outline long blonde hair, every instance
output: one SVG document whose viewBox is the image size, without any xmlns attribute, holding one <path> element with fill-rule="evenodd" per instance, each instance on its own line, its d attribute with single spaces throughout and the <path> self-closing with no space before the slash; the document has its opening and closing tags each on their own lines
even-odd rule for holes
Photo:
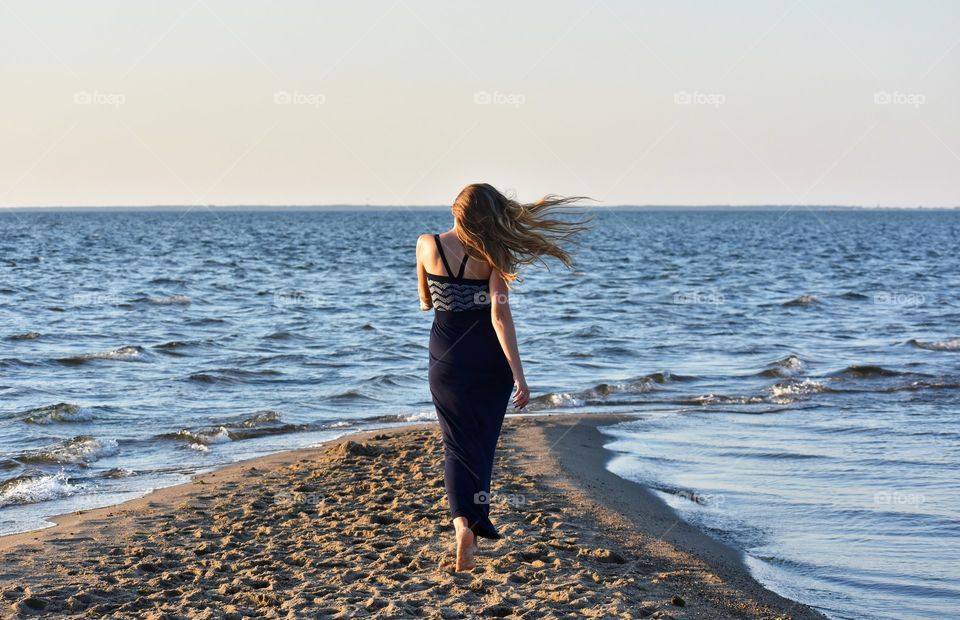
<svg viewBox="0 0 960 620">
<path fill-rule="evenodd" d="M 543 260 L 545 256 L 555 257 L 568 268 L 572 266 L 571 255 L 560 245 L 587 229 L 588 218 L 577 220 L 566 220 L 550 217 L 558 207 L 589 199 L 585 197 L 566 197 L 549 194 L 535 203 L 524 204 L 508 198 L 488 183 L 470 184 L 462 190 L 453 204 L 452 211 L 457 224 L 457 235 L 470 257 L 486 261 L 499 271 L 508 284 L 517 280 L 519 266 Z"/>
</svg>

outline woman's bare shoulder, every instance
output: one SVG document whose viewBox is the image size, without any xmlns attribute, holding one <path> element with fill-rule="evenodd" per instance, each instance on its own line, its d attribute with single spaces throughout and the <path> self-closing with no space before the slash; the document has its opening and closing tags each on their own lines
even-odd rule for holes
<svg viewBox="0 0 960 620">
<path fill-rule="evenodd" d="M 422 248 L 427 248 L 431 247 L 431 243 L 433 239 L 434 235 L 430 233 L 423 233 L 417 238 L 417 242 L 416 244 L 419 252 Z"/>
</svg>

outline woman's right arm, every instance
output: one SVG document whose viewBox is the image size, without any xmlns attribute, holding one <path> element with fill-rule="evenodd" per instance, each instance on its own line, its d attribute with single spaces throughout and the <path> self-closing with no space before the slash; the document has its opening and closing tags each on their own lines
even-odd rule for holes
<svg viewBox="0 0 960 620">
<path fill-rule="evenodd" d="M 515 328 L 509 303 L 509 290 L 506 283 L 498 271 L 494 269 L 489 278 L 489 286 L 491 306 L 491 320 L 504 353 L 512 372 L 516 388 L 512 401 L 515 406 L 519 408 L 525 407 L 529 401 L 529 389 L 525 379 L 517 343 Z"/>
<path fill-rule="evenodd" d="M 416 248 L 416 258 L 418 281 L 418 291 L 420 302 L 420 309 L 424 311 L 432 309 L 432 300 L 426 276 L 426 271 L 423 262 L 424 255 L 430 235 L 425 234 L 418 237 Z"/>
</svg>

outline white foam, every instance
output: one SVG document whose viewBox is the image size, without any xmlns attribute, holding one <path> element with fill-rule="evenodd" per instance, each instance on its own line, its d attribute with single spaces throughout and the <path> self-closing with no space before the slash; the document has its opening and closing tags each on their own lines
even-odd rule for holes
<svg viewBox="0 0 960 620">
<path fill-rule="evenodd" d="M 917 347 L 930 350 L 947 351 L 955 351 L 960 350 L 960 338 L 956 338 L 940 341 L 926 342 L 915 340 L 913 341 Z"/>
<path fill-rule="evenodd" d="M 811 379 L 806 379 L 799 382 L 778 384 L 771 386 L 770 390 L 773 396 L 777 398 L 788 398 L 794 396 L 810 394 L 822 392 L 826 389 L 823 384 Z"/>
<path fill-rule="evenodd" d="M 118 444 L 116 440 L 112 439 L 105 439 L 86 438 L 79 440 L 72 440 L 64 445 L 63 449 L 56 449 L 53 451 L 65 458 L 62 462 L 69 462 L 73 463 L 82 462 L 91 462 L 106 456 L 110 456 L 116 453 L 118 449 Z"/>
<path fill-rule="evenodd" d="M 81 356 L 86 359 L 106 359 L 128 361 L 138 360 L 141 357 L 142 349 L 136 346 L 124 346 L 117 349 L 110 351 L 93 353 Z"/>
<path fill-rule="evenodd" d="M 70 484 L 65 474 L 61 472 L 54 475 L 47 475 L 36 477 L 27 477 L 5 484 L 0 492 L 0 508 L 10 505 L 38 503 L 72 495 L 77 491 L 76 487 Z"/>
<path fill-rule="evenodd" d="M 149 303 L 160 305 L 187 305 L 191 303 L 191 299 L 186 295 L 180 294 L 164 297 L 152 297 L 148 298 Z"/>
<path fill-rule="evenodd" d="M 551 393 L 539 398 L 538 398 L 531 409 L 569 408 L 583 407 L 585 401 L 576 395 L 571 393 Z"/>
<path fill-rule="evenodd" d="M 221 426 L 215 433 L 205 436 L 206 442 L 208 444 L 216 444 L 230 442 L 231 440 L 228 430 L 226 428 Z"/>
<path fill-rule="evenodd" d="M 181 430 L 177 435 L 182 438 L 187 440 L 190 448 L 200 451 L 207 451 L 209 445 L 227 443 L 232 441 L 228 430 L 225 426 L 220 426 L 215 429 L 193 432 L 186 430 Z"/>
<path fill-rule="evenodd" d="M 87 436 L 79 436 L 61 442 L 53 446 L 25 453 L 19 457 L 27 461 L 40 462 L 48 462 L 64 464 L 87 464 L 106 456 L 114 455 L 118 449 L 118 442 L 113 439 L 106 439 L 102 440 Z"/>
<path fill-rule="evenodd" d="M 436 420 L 436 412 L 431 410 L 432 411 L 424 411 L 409 415 L 404 417 L 407 422 L 427 422 Z"/>
<path fill-rule="evenodd" d="M 744 405 L 751 404 L 759 404 L 765 402 L 765 398 L 761 396 L 733 396 L 709 393 L 692 398 L 692 402 L 702 405 L 711 405 L 718 404 L 735 405 L 740 404 Z"/>
</svg>

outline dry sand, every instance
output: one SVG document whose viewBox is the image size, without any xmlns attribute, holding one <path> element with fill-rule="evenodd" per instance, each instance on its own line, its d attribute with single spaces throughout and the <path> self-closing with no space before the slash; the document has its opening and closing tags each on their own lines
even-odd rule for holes
<svg viewBox="0 0 960 620">
<path fill-rule="evenodd" d="M 58 517 L 54 528 L 0 538 L 2 610 L 4 616 L 189 618 L 506 617 L 541 618 L 822 618 L 815 611 L 766 591 L 745 572 L 736 553 L 686 525 L 646 489 L 605 472 L 606 454 L 596 426 L 614 418 L 509 418 L 504 431 L 494 477 L 493 518 L 505 539 L 481 542 L 477 569 L 468 573 L 450 572 L 453 538 L 444 498 L 439 434 L 433 425 L 354 435 L 318 448 L 288 452 L 240 463 L 122 505 Z"/>
</svg>

